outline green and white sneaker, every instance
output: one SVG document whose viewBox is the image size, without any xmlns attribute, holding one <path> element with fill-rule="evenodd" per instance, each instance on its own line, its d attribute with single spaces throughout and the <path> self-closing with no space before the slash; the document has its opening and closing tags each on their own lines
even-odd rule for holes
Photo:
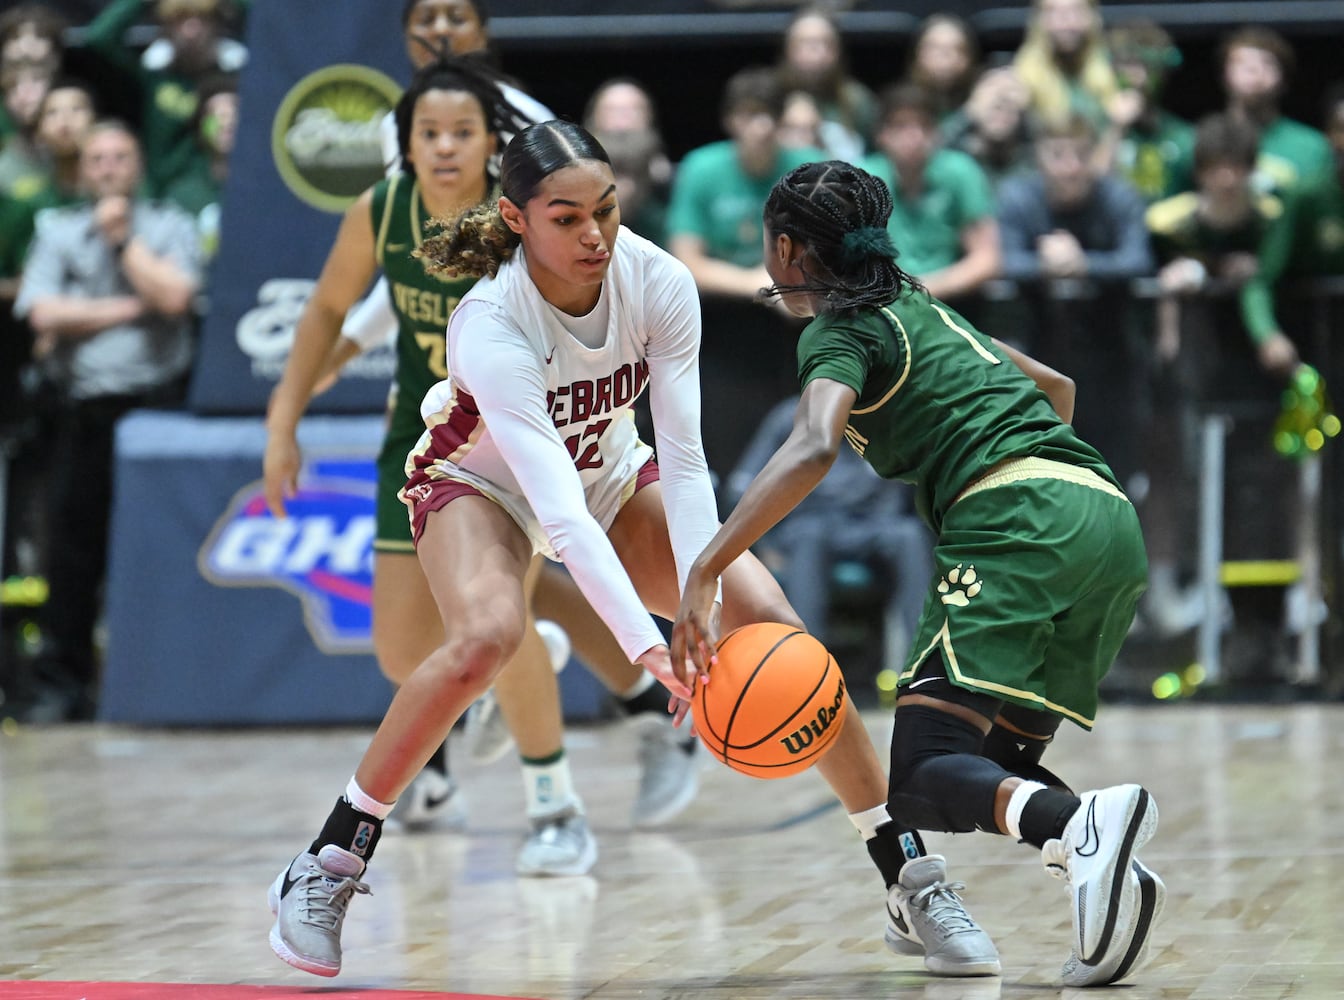
<svg viewBox="0 0 1344 1000">
<path fill-rule="evenodd" d="M 572 804 L 559 812 L 532 820 L 533 827 L 516 860 L 516 872 L 522 876 L 537 877 L 586 875 L 592 868 L 598 857 L 597 844 L 579 807 Z"/>
</svg>

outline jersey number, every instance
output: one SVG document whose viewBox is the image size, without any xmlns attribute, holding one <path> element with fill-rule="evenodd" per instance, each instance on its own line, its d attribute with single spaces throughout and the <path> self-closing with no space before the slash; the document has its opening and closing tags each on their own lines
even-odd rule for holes
<svg viewBox="0 0 1344 1000">
<path fill-rule="evenodd" d="M 442 333 L 416 333 L 416 342 L 426 352 L 426 364 L 430 371 L 439 379 L 448 379 L 448 371 L 446 365 L 446 336 Z"/>
<path fill-rule="evenodd" d="M 604 464 L 597 440 L 589 442 L 580 455 L 580 449 L 585 438 L 600 438 L 611 422 L 608 418 L 587 426 L 580 434 L 571 435 L 565 439 L 565 443 L 577 469 L 582 470 L 599 468 Z"/>
</svg>

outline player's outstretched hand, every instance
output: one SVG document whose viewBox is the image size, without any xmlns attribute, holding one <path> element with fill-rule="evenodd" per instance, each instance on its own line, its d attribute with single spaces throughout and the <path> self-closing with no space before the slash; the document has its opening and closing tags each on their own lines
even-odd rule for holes
<svg viewBox="0 0 1344 1000">
<path fill-rule="evenodd" d="M 691 686 L 687 683 L 684 670 L 679 674 L 673 667 L 668 646 L 661 644 L 650 648 L 638 657 L 635 662 L 647 670 L 668 689 L 674 700 L 689 701 L 692 695 Z"/>
<path fill-rule="evenodd" d="M 283 518 L 287 515 L 284 499 L 294 496 L 297 491 L 297 479 L 302 462 L 302 456 L 296 437 L 272 432 L 268 437 L 263 460 L 264 494 L 268 508 L 274 517 Z"/>
</svg>

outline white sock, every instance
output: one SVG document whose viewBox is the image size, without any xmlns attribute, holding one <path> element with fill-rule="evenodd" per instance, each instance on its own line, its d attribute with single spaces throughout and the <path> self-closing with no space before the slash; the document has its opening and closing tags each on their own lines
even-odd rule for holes
<svg viewBox="0 0 1344 1000">
<path fill-rule="evenodd" d="M 369 795 L 360 787 L 352 775 L 345 792 L 346 799 L 355 809 L 380 819 L 385 819 L 393 809 L 393 804 L 380 802 Z"/>
<path fill-rule="evenodd" d="M 1039 782 L 1025 781 L 1013 791 L 1007 804 L 1005 820 L 1007 828 L 1007 833 L 1015 839 L 1021 840 L 1020 822 L 1023 810 L 1029 798 L 1037 792 L 1047 789 L 1045 785 Z"/>
<path fill-rule="evenodd" d="M 541 764 L 522 762 L 522 774 L 526 804 L 526 813 L 530 819 L 554 814 L 571 805 L 576 805 L 582 812 L 582 804 L 575 790 L 567 758 L 561 750 L 561 757 L 549 763 Z"/>
<path fill-rule="evenodd" d="M 865 841 L 872 839 L 876 834 L 878 828 L 891 820 L 886 804 L 884 803 L 863 811 L 848 814 L 848 817 Z"/>
<path fill-rule="evenodd" d="M 654 677 L 649 671 L 645 670 L 637 681 L 631 687 L 624 691 L 617 694 L 618 698 L 624 701 L 637 697 L 652 687 L 655 681 Z"/>
</svg>

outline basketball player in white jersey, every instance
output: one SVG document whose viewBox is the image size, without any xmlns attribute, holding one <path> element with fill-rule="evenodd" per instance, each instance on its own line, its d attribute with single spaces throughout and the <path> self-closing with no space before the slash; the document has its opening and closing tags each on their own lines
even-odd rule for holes
<svg viewBox="0 0 1344 1000">
<path fill-rule="evenodd" d="M 699 758 L 694 742 L 677 736 L 661 710 L 667 695 L 647 672 L 631 667 L 564 572 L 552 567 L 537 583 L 537 594 L 556 621 L 536 621 L 536 629 L 557 672 L 567 663 L 571 648 L 612 694 L 615 705 L 639 734 L 639 788 L 630 812 L 633 826 L 652 829 L 671 820 L 689 805 L 698 791 Z M 577 874 L 594 864 L 596 846 L 592 834 L 575 822 L 561 828 L 554 821 L 552 785 L 572 786 L 560 722 L 539 722 L 540 701 L 520 702 L 507 686 L 484 693 L 466 717 L 467 754 L 479 764 L 498 759 L 516 745 L 508 723 L 553 731 L 555 751 L 540 758 L 520 758 L 531 832 L 518 861 L 520 874 Z M 484 0 L 403 0 L 401 22 L 408 60 L 418 72 L 446 56 L 475 63 L 474 72 L 487 74 L 523 122 L 552 119 L 552 112 L 496 69 L 489 46 L 488 13 Z M 377 540 L 379 569 L 375 574 L 374 645 L 381 670 L 397 685 L 415 668 L 433 637 L 424 635 L 422 610 L 429 598 L 408 537 Z M 347 313 L 317 383 L 320 391 L 332 382 L 342 367 L 360 353 L 396 341 L 398 324 L 386 278 L 381 276 L 370 293 Z M 393 819 L 409 830 L 461 825 L 467 819 L 463 796 L 450 772 L 446 741 L 400 800 Z M 393 112 L 379 126 L 388 176 L 402 172 L 402 150 Z M 530 655 L 520 661 L 536 683 L 557 683 L 540 677 Z M 501 151 L 513 132 L 500 131 Z"/>
</svg>

